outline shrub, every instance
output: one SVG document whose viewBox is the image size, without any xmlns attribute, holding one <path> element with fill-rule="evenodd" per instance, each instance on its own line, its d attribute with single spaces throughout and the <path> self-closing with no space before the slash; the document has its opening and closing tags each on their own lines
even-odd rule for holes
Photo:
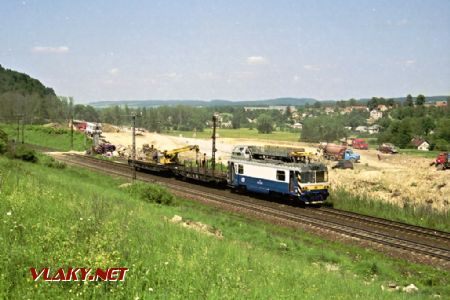
<svg viewBox="0 0 450 300">
<path fill-rule="evenodd" d="M 21 144 L 13 146 L 10 145 L 7 154 L 10 158 L 14 158 L 19 159 L 30 162 L 37 163 L 38 159 L 36 152 L 28 146 Z"/>
<path fill-rule="evenodd" d="M 131 186 L 130 191 L 132 195 L 137 197 L 142 200 L 150 203 L 154 203 L 166 205 L 173 205 L 175 202 L 175 197 L 168 192 L 166 188 L 160 186 L 141 183 L 136 183 Z"/>
<path fill-rule="evenodd" d="M 0 154 L 4 154 L 7 150 L 8 142 L 8 136 L 4 131 L 0 129 Z"/>
<path fill-rule="evenodd" d="M 45 155 L 41 157 L 41 161 L 43 165 L 48 167 L 51 168 L 60 169 L 64 169 L 66 166 L 67 165 L 63 162 L 58 161 L 56 160 L 52 157 Z"/>
</svg>

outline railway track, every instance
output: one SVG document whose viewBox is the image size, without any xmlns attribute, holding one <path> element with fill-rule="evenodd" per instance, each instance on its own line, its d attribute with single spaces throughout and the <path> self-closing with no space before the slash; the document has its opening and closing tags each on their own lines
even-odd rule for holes
<svg viewBox="0 0 450 300">
<path fill-rule="evenodd" d="M 302 209 L 291 207 L 277 207 L 272 203 L 264 201 L 244 201 L 241 196 L 222 191 L 218 192 L 208 191 L 195 185 L 149 174 L 137 172 L 137 179 L 149 182 L 156 182 L 166 186 L 174 193 L 182 196 L 194 198 L 213 203 L 231 205 L 258 215 L 296 224 L 302 224 L 317 229 L 337 233 L 364 241 L 369 241 L 377 244 L 386 246 L 435 259 L 439 259 L 446 267 L 450 267 L 450 233 L 378 218 L 330 208 Z M 130 167 L 124 163 L 108 161 L 86 156 L 72 154 L 59 156 L 58 158 L 69 163 L 123 177 L 131 177 Z"/>
</svg>

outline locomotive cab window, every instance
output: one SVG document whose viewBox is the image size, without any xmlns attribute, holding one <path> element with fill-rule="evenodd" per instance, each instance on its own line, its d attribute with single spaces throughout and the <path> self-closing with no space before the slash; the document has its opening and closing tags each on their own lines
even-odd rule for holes
<svg viewBox="0 0 450 300">
<path fill-rule="evenodd" d="M 325 171 L 316 171 L 316 182 L 324 182 L 328 181 L 327 174 Z"/>
<path fill-rule="evenodd" d="M 283 171 L 277 170 L 276 175 L 277 180 L 284 181 L 285 181 L 285 171 Z"/>
<path fill-rule="evenodd" d="M 238 166 L 238 174 L 243 174 L 244 172 L 244 166 L 240 164 Z"/>
</svg>

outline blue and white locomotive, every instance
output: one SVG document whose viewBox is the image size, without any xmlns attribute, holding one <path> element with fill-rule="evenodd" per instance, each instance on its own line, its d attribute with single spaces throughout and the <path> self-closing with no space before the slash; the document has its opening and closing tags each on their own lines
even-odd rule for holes
<svg viewBox="0 0 450 300">
<path fill-rule="evenodd" d="M 324 202 L 329 194 L 328 172 L 327 168 L 324 164 L 311 162 L 306 156 L 301 160 L 295 158 L 289 159 L 288 154 L 276 155 L 264 151 L 263 147 L 251 146 L 236 146 L 233 150 L 231 158 L 228 163 L 228 176 L 227 180 L 230 187 L 237 190 L 245 190 L 258 193 L 271 194 L 277 194 L 301 201 L 306 204 L 319 204 Z"/>
</svg>

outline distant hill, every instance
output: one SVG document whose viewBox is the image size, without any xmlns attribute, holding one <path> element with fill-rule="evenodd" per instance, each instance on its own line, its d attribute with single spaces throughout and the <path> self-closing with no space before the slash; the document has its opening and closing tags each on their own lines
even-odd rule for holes
<svg viewBox="0 0 450 300">
<path fill-rule="evenodd" d="M 238 106 L 288 106 L 286 105 L 295 106 L 302 106 L 306 104 L 313 104 L 316 102 L 320 102 L 324 105 L 332 105 L 338 100 L 322 100 L 320 101 L 313 98 L 279 98 L 263 100 L 247 100 L 243 101 L 219 100 L 212 100 L 208 101 L 200 100 L 130 100 L 108 101 L 95 101 L 88 104 L 96 108 L 101 108 L 118 105 L 119 106 L 124 106 L 126 105 L 131 108 L 146 107 L 171 106 L 182 105 L 200 107 Z M 441 100 L 446 100 L 448 96 L 430 96 L 425 98 L 427 102 L 435 102 Z M 397 97 L 393 99 L 397 102 L 401 102 L 405 101 L 406 97 Z M 366 103 L 371 99 L 369 98 L 357 99 L 357 102 Z"/>
<path fill-rule="evenodd" d="M 38 80 L 33 78 L 26 74 L 3 68 L 0 64 L 0 122 L 16 122 L 18 117 L 23 118 L 24 122 L 42 123 L 46 123 L 52 121 L 58 121 L 64 118 L 64 113 L 65 105 L 56 95 L 53 89 L 45 86 Z"/>
<path fill-rule="evenodd" d="M 29 75 L 12 70 L 3 68 L 0 64 L 0 95 L 9 92 L 17 92 L 23 95 L 27 95 L 36 94 L 42 97 L 51 95 L 52 96 L 56 96 L 56 95 L 53 89 L 46 87 L 38 80 L 30 77 Z"/>
<path fill-rule="evenodd" d="M 310 98 L 276 98 L 276 99 L 245 101 L 216 100 L 205 101 L 201 100 L 139 100 L 117 101 L 103 101 L 91 102 L 90 105 L 99 108 L 116 105 L 123 106 L 128 105 L 128 107 L 146 107 L 169 106 L 183 105 L 200 107 L 229 106 L 253 106 L 286 105 L 299 106 L 307 104 L 314 104 L 317 100 Z"/>
</svg>

